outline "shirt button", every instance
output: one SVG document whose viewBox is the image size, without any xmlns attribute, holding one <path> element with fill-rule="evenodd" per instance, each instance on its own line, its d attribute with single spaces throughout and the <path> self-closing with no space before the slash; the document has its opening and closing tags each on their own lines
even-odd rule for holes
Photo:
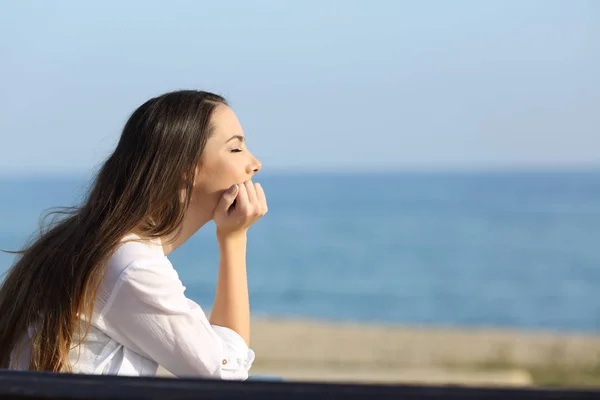
<svg viewBox="0 0 600 400">
<path fill-rule="evenodd" d="M 227 360 L 225 359 L 222 360 L 222 365 L 226 365 L 227 364 Z"/>
</svg>

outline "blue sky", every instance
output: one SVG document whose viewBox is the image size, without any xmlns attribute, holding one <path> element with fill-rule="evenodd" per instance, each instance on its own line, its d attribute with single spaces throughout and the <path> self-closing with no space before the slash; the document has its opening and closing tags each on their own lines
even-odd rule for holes
<svg viewBox="0 0 600 400">
<path fill-rule="evenodd" d="M 0 173 L 84 173 L 98 164 L 110 152 L 129 113 L 148 98 L 170 90 L 189 88 L 214 90 L 228 97 L 241 121 L 253 152 L 262 160 L 266 170 L 335 170 L 551 167 L 600 165 L 600 2 L 571 0 L 403 1 L 326 0 L 266 1 L 34 1 L 12 0 L 0 4 Z"/>
</svg>

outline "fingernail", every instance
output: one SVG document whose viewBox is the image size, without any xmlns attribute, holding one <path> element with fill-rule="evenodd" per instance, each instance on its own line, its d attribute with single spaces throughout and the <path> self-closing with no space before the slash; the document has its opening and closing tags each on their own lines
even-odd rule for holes
<svg viewBox="0 0 600 400">
<path fill-rule="evenodd" d="M 230 190 L 233 192 L 233 191 L 237 190 L 238 186 L 238 184 L 234 184 L 231 188 Z"/>
</svg>

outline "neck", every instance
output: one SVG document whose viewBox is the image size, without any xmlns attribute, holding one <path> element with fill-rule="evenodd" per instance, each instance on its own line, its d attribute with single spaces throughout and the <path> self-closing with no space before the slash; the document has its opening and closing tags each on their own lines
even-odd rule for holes
<svg viewBox="0 0 600 400">
<path fill-rule="evenodd" d="M 188 211 L 180 228 L 167 237 L 161 238 L 162 245 L 165 256 L 169 254 L 182 245 L 190 238 L 204 225 L 212 219 L 212 213 L 202 212 L 203 211 L 191 212 L 188 208 Z"/>
</svg>

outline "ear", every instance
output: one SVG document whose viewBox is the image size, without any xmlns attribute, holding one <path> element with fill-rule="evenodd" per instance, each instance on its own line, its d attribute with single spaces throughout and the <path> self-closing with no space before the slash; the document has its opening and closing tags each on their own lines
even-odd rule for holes
<svg viewBox="0 0 600 400">
<path fill-rule="evenodd" d="M 202 160 L 200 160 L 194 169 L 193 174 L 190 178 L 192 182 L 192 188 L 196 188 L 195 187 L 200 179 L 202 179 L 202 171 L 203 169 L 202 164 Z"/>
<path fill-rule="evenodd" d="M 196 179 L 199 175 L 201 168 L 199 164 L 198 166 L 196 166 L 192 172 L 186 171 L 183 172 L 181 178 L 181 183 L 182 187 L 186 188 L 188 183 L 191 182 L 192 186 L 192 188 L 195 187 L 196 183 Z"/>
</svg>

